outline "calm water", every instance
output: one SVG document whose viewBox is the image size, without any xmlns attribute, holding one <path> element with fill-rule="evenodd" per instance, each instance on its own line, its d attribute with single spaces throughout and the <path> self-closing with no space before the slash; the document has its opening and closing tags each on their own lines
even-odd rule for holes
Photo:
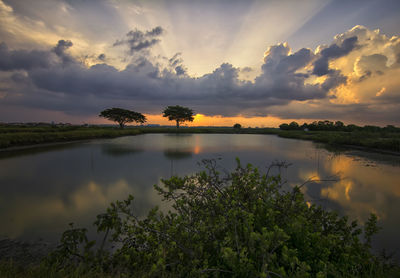
<svg viewBox="0 0 400 278">
<path fill-rule="evenodd" d="M 235 157 L 239 157 L 243 163 L 251 163 L 257 166 L 264 172 L 273 161 L 284 161 L 292 165 L 281 171 L 283 179 L 287 180 L 289 185 L 300 184 L 309 179 L 340 179 L 336 181 L 310 183 L 305 188 L 306 199 L 338 211 L 364 222 L 371 211 L 379 216 L 379 223 L 384 229 L 375 239 L 375 246 L 393 251 L 400 249 L 400 157 L 369 153 L 358 151 L 331 152 L 318 146 L 312 142 L 281 138 L 270 135 L 229 135 L 203 134 L 189 135 L 147 134 L 144 135 L 63 145 L 11 152 L 0 152 L 0 236 L 33 240 L 43 238 L 56 241 L 71 221 L 87 228 L 92 224 L 97 214 L 103 212 L 110 202 L 125 198 L 129 194 L 135 194 L 136 207 L 138 215 L 144 215 L 152 206 L 160 204 L 160 199 L 153 190 L 153 185 L 159 182 L 161 178 L 168 178 L 173 174 L 183 175 L 193 173 L 201 169 L 197 164 L 204 158 L 213 158 L 218 159 L 220 166 L 230 170 L 235 167 Z"/>
</svg>

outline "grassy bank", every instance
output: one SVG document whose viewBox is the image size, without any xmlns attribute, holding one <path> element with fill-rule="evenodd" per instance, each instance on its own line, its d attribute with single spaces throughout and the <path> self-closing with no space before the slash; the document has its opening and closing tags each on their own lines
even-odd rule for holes
<svg viewBox="0 0 400 278">
<path fill-rule="evenodd" d="M 374 132 L 356 131 L 352 132 L 334 131 L 307 131 L 309 132 L 301 131 L 279 131 L 278 134 L 280 137 L 307 140 L 324 143 L 332 145 L 346 146 L 350 147 L 355 146 L 368 149 L 383 150 L 394 152 L 400 152 L 400 133 L 384 133 Z"/>
<path fill-rule="evenodd" d="M 400 133 L 390 132 L 352 131 L 353 132 L 337 131 L 313 131 L 291 130 L 282 130 L 275 128 L 246 128 L 236 129 L 227 127 L 223 128 L 203 127 L 183 128 L 178 129 L 169 127 L 143 127 L 122 129 L 110 127 L 97 127 L 67 126 L 61 127 L 43 126 L 39 127 L 25 126 L 0 126 L 0 148 L 4 148 L 58 142 L 66 142 L 78 140 L 101 138 L 112 138 L 121 136 L 134 135 L 146 133 L 175 133 L 198 134 L 273 134 L 285 138 L 289 138 L 314 141 L 334 145 L 351 147 L 354 146 L 368 149 L 381 150 L 395 152 L 400 152 Z"/>
<path fill-rule="evenodd" d="M 244 129 L 222 128 L 182 128 L 178 129 L 170 127 L 155 127 L 127 128 L 123 129 L 112 127 L 100 127 L 94 126 L 90 127 L 78 126 L 44 126 L 4 125 L 0 127 L 0 149 L 12 147 L 33 145 L 46 143 L 65 142 L 80 140 L 100 138 L 112 138 L 121 136 L 134 135 L 145 133 L 173 133 L 208 134 L 212 133 L 219 134 L 233 134 L 237 133 L 250 134 L 277 134 L 279 129 L 272 128 L 256 129 L 248 128 Z"/>
<path fill-rule="evenodd" d="M 83 127 L 79 126 L 59 127 L 37 127 L 15 126 L 0 127 L 0 148 L 4 148 L 40 144 L 46 143 L 65 142 L 88 139 L 103 138 L 111 138 L 130 135 L 136 135 L 141 132 L 137 129 L 119 129 L 108 127 Z"/>
</svg>

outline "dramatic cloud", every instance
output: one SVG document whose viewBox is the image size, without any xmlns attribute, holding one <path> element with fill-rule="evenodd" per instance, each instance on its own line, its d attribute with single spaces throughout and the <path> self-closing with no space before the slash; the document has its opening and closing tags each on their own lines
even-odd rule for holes
<svg viewBox="0 0 400 278">
<path fill-rule="evenodd" d="M 0 45 L 0 70 L 7 71 L 18 70 L 22 69 L 29 70 L 35 68 L 49 68 L 52 63 L 52 54 L 47 51 L 41 51 L 35 50 L 31 51 L 23 50 L 9 50 L 8 46 L 3 41 Z"/>
<path fill-rule="evenodd" d="M 66 50 L 73 46 L 73 43 L 71 41 L 67 40 L 59 40 L 57 44 L 54 48 L 53 50 L 56 55 L 62 59 L 62 63 L 65 64 L 71 63 L 75 62 L 73 58 L 69 55 L 66 52 Z"/>
<path fill-rule="evenodd" d="M 329 66 L 328 67 L 329 60 L 342 57 L 349 53 L 355 48 L 357 40 L 357 36 L 353 36 L 355 37 L 346 38 L 339 47 L 337 44 L 332 44 L 331 46 L 324 48 L 320 51 L 320 58 L 315 61 L 314 65 L 313 74 L 318 76 L 322 76 L 330 73 Z"/>
<path fill-rule="evenodd" d="M 106 57 L 107 56 L 103 53 L 99 55 L 98 55 L 97 59 L 103 61 L 105 61 Z"/>
<path fill-rule="evenodd" d="M 328 92 L 323 90 L 320 84 L 305 84 L 305 81 L 309 78 L 309 74 L 307 71 L 299 72 L 303 69 L 312 61 L 314 54 L 308 49 L 301 49 L 295 53 L 291 54 L 291 50 L 287 44 L 280 44 L 270 47 L 265 54 L 264 63 L 262 66 L 262 74 L 256 78 L 254 86 L 255 91 L 265 97 L 289 100 L 303 100 L 317 98 L 324 98 Z"/>
<path fill-rule="evenodd" d="M 400 81 L 398 77 L 400 73 L 400 40 L 396 35 L 390 38 L 381 34 L 377 29 L 373 31 L 361 26 L 356 26 L 347 32 L 337 35 L 329 46 L 320 46 L 314 51 L 305 47 L 293 52 L 286 42 L 270 46 L 265 53 L 259 74 L 252 80 L 241 80 L 241 74 L 255 71 L 250 67 L 238 68 L 229 63 L 223 63 L 212 72 L 199 77 L 192 77 L 188 73 L 180 52 L 169 58 L 151 55 L 151 46 L 160 41 L 159 37 L 164 31 L 160 26 L 148 31 L 135 30 L 128 33 L 125 39 L 117 41 L 114 45 L 127 45 L 132 56 L 127 66 L 120 70 L 107 62 L 112 59 L 107 53 L 96 54 L 93 59 L 100 63 L 89 66 L 71 53 L 75 46 L 71 40 L 59 40 L 56 45 L 45 50 L 31 50 L 9 49 L 5 42 L 0 45 L 0 106 L 7 107 L 21 106 L 29 108 L 53 111 L 60 111 L 72 115 L 96 115 L 101 110 L 107 107 L 116 106 L 131 108 L 144 113 L 159 113 L 167 105 L 183 105 L 191 107 L 198 113 L 209 115 L 236 116 L 273 116 L 282 118 L 339 119 L 350 121 L 360 121 L 367 120 L 383 123 L 398 123 L 400 107 Z"/>
<path fill-rule="evenodd" d="M 129 53 L 132 55 L 137 52 L 142 50 L 147 49 L 160 42 L 161 40 L 157 38 L 165 31 L 159 26 L 149 31 L 143 32 L 137 29 L 131 31 L 126 34 L 126 38 L 121 40 L 117 40 L 113 45 L 114 46 L 127 45 L 129 48 Z"/>
</svg>

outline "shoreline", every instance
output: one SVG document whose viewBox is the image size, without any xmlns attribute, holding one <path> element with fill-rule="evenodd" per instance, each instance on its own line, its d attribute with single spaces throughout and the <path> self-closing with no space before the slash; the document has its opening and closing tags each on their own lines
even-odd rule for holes
<svg viewBox="0 0 400 278">
<path fill-rule="evenodd" d="M 86 142 L 93 140 L 104 139 L 109 139 L 127 136 L 134 136 L 142 134 L 164 134 L 168 133 L 185 134 L 247 134 L 270 135 L 275 135 L 282 138 L 290 139 L 305 140 L 340 148 L 364 151 L 396 156 L 400 156 L 400 151 L 393 150 L 386 148 L 376 148 L 363 145 L 360 141 L 360 145 L 344 143 L 354 134 L 332 133 L 326 131 L 318 132 L 308 132 L 299 131 L 293 132 L 284 131 L 274 128 L 244 128 L 240 129 L 226 128 L 181 128 L 178 130 L 175 128 L 142 128 L 127 128 L 122 130 L 106 128 L 94 128 L 87 130 L 59 131 L 39 133 L 41 132 L 21 133 L 11 133 L 11 135 L 16 135 L 17 139 L 8 141 L 8 146 L 0 145 L 0 153 L 2 153 L 46 147 L 58 146 Z M 0 134 L 0 140 L 9 135 L 10 133 Z M 374 140 L 382 140 L 387 139 L 379 137 Z M 332 138 L 335 134 L 338 138 Z M 41 138 L 31 138 L 36 136 Z"/>
<path fill-rule="evenodd" d="M 34 149 L 44 147 L 48 147 L 66 145 L 70 145 L 70 144 L 90 142 L 92 140 L 103 139 L 107 139 L 105 138 L 95 138 L 91 139 L 84 139 L 67 141 L 51 142 L 46 143 L 42 143 L 27 145 L 18 145 L 4 148 L 0 148 L 0 154 L 3 153 L 17 151 Z"/>
</svg>

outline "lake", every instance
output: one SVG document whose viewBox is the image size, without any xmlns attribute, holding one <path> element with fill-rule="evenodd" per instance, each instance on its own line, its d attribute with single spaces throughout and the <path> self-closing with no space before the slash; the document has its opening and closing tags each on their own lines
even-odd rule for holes
<svg viewBox="0 0 400 278">
<path fill-rule="evenodd" d="M 151 207 L 158 205 L 166 211 L 169 206 L 161 204 L 160 199 L 153 189 L 153 184 L 160 184 L 160 179 L 168 178 L 172 175 L 186 175 L 194 173 L 202 169 L 199 165 L 202 159 L 216 159 L 222 169 L 233 170 L 236 164 L 235 157 L 240 158 L 242 164 L 250 163 L 258 167 L 261 172 L 266 172 L 272 162 L 285 162 L 291 165 L 287 168 L 275 169 L 275 173 L 280 173 L 287 186 L 299 185 L 310 179 L 314 180 L 303 187 L 306 199 L 330 209 L 338 210 L 340 214 L 364 221 L 368 218 L 370 212 L 377 214 L 382 231 L 374 239 L 374 248 L 378 249 L 385 248 L 390 251 L 400 250 L 400 157 L 352 150 L 336 151 L 328 150 L 317 144 L 307 141 L 281 138 L 271 135 L 217 134 L 147 134 L 143 135 L 39 147 L 15 151 L 0 151 L 0 236 L 29 240 L 36 240 L 43 238 L 47 241 L 57 241 L 64 230 L 68 228 L 68 223 L 73 222 L 82 227 L 89 227 L 94 221 L 96 215 L 103 212 L 110 202 L 125 199 L 130 193 L 135 195 L 135 208 L 139 216 L 144 216 Z"/>
</svg>

